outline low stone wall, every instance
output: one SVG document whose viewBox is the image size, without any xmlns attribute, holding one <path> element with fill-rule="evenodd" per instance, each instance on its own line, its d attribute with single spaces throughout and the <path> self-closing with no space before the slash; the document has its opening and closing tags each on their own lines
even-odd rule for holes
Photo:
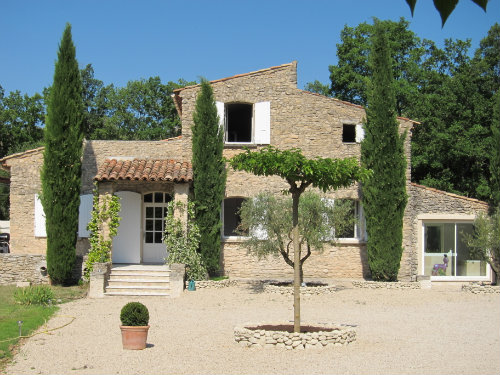
<svg viewBox="0 0 500 375">
<path fill-rule="evenodd" d="M 9 254 L 0 254 L 0 284 L 4 285 L 9 284 L 16 284 L 20 282 L 29 282 L 33 284 L 48 284 L 49 280 L 46 270 L 46 259 L 45 255 L 21 255 L 7 253 Z"/>
<path fill-rule="evenodd" d="M 352 281 L 352 285 L 356 288 L 375 289 L 421 289 L 421 282 L 387 282 L 365 281 Z"/>
<path fill-rule="evenodd" d="M 234 339 L 240 346 L 256 348 L 278 348 L 290 350 L 293 349 L 299 350 L 304 349 L 318 349 L 329 348 L 346 345 L 356 340 L 356 330 L 352 327 L 333 325 L 332 326 L 320 325 L 325 331 L 302 333 L 291 333 L 284 331 L 256 330 L 247 328 L 248 327 L 254 327 L 259 325 L 248 324 L 244 327 L 236 327 L 234 330 Z M 318 326 L 318 324 L 304 324 L 303 322 L 302 327 L 307 325 L 314 326 Z M 277 322 L 275 325 L 281 325 Z"/>
<path fill-rule="evenodd" d="M 49 284 L 49 278 L 47 272 L 46 255 L 24 254 L 0 253 L 0 285 L 15 284 L 22 282 L 28 282 L 32 284 Z M 77 256 L 73 273 L 74 280 L 78 280 L 81 278 L 84 267 L 84 261 L 86 257 Z"/>
<path fill-rule="evenodd" d="M 337 291 L 337 287 L 330 285 L 325 285 L 327 286 L 300 287 L 300 291 L 301 295 L 316 295 L 331 294 Z M 293 286 L 282 286 L 274 285 L 269 283 L 265 283 L 263 287 L 263 291 L 269 293 L 279 294 L 286 295 L 293 295 Z"/>
<path fill-rule="evenodd" d="M 196 290 L 197 289 L 218 289 L 236 285 L 238 283 L 237 280 L 223 279 L 225 280 L 214 281 L 216 280 L 207 280 L 195 281 Z M 189 281 L 185 283 L 185 287 L 187 288 L 189 283 Z"/>
<path fill-rule="evenodd" d="M 496 285 L 492 285 L 484 284 L 476 282 L 470 282 L 472 283 L 462 285 L 462 291 L 469 292 L 475 294 L 490 294 L 494 293 L 499 294 L 500 292 L 500 286 Z"/>
</svg>

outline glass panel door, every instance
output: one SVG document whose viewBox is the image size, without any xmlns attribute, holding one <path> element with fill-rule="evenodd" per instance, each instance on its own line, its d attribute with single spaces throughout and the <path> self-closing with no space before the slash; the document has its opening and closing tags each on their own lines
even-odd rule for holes
<svg viewBox="0 0 500 375">
<path fill-rule="evenodd" d="M 468 277 L 479 276 L 487 276 L 486 263 L 473 258 L 465 241 L 465 235 L 473 233 L 473 223 L 424 223 L 424 275 L 441 277 L 446 276 L 464 276 Z"/>
<path fill-rule="evenodd" d="M 144 233 L 143 256 L 143 263 L 163 263 L 166 256 L 166 247 L 163 242 L 163 238 L 165 226 L 165 219 L 167 211 L 167 204 L 172 198 L 168 193 L 157 192 L 145 194 L 143 199 L 144 209 Z"/>
</svg>

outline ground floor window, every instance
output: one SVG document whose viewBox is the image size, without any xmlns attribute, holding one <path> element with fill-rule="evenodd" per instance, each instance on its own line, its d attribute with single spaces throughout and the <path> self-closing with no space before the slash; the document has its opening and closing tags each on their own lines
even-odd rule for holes
<svg viewBox="0 0 500 375">
<path fill-rule="evenodd" d="M 424 250 L 423 255 L 424 259 L 423 263 L 424 275 L 439 277 L 472 277 L 487 276 L 487 269 L 486 262 L 478 260 L 471 256 L 469 248 L 464 240 L 464 234 L 473 234 L 473 224 L 460 222 L 428 222 L 423 224 L 423 244 Z"/>
<path fill-rule="evenodd" d="M 233 197 L 224 199 L 223 206 L 223 237 L 241 236 L 237 230 L 241 220 L 239 213 L 241 206 L 245 199 L 240 197 Z"/>
</svg>

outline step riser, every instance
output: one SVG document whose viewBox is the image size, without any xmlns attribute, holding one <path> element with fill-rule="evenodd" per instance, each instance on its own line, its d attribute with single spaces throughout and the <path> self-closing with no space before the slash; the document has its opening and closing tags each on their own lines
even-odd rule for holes
<svg viewBox="0 0 500 375">
<path fill-rule="evenodd" d="M 166 288 L 158 289 L 136 288 L 107 288 L 105 293 L 111 294 L 118 293 L 123 293 L 129 295 L 138 295 L 159 294 L 164 294 L 168 295 L 170 293 L 170 289 Z"/>
<path fill-rule="evenodd" d="M 170 271 L 151 271 L 143 270 L 145 271 L 125 270 L 111 270 L 111 275 L 123 275 L 125 276 L 130 275 L 134 275 L 155 276 L 166 276 L 166 277 L 170 276 Z"/>
<path fill-rule="evenodd" d="M 110 279 L 108 288 L 111 287 L 116 287 L 131 286 L 139 288 L 156 287 L 170 288 L 169 287 L 169 283 L 168 281 L 164 282 L 153 282 L 129 281 L 131 282 L 123 281 L 115 281 L 111 280 Z"/>
<path fill-rule="evenodd" d="M 128 280 L 152 281 L 167 282 L 169 281 L 169 276 L 160 276 L 138 275 L 116 275 L 112 274 L 111 276 L 110 274 L 110 281 L 119 280 L 119 281 Z"/>
</svg>

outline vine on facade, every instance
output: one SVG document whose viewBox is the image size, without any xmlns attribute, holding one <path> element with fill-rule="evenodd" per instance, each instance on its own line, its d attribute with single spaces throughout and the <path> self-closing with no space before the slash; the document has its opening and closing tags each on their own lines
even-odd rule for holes
<svg viewBox="0 0 500 375">
<path fill-rule="evenodd" d="M 93 209 L 91 215 L 91 219 L 87 227 L 90 232 L 90 250 L 85 265 L 84 277 L 88 281 L 95 262 L 103 263 L 111 261 L 111 247 L 113 238 L 116 236 L 121 218 L 119 217 L 120 207 L 119 196 L 106 194 L 100 197 L 98 193 L 97 184 L 94 189 L 93 202 Z M 107 222 L 109 234 L 105 240 L 103 233 L 104 224 Z"/>
</svg>

